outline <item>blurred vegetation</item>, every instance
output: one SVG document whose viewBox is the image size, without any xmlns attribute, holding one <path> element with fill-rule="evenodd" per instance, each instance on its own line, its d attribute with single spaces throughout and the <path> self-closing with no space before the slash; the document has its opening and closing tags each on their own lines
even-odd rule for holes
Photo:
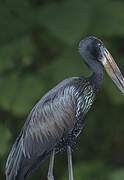
<svg viewBox="0 0 124 180">
<path fill-rule="evenodd" d="M 1 0 L 0 3 L 0 75 L 0 162 L 0 179 L 5 180 L 5 165 L 7 157 L 16 138 L 22 128 L 28 114 L 36 102 L 50 89 L 65 78 L 73 76 L 87 76 L 89 71 L 78 54 L 77 49 L 79 41 L 85 37 L 91 35 L 97 36 L 102 39 L 107 48 L 110 50 L 124 75 L 124 1 L 120 0 L 35 0 L 23 0 L 19 1 L 15 0 Z M 105 80 L 96 102 L 92 109 L 88 114 L 83 132 L 78 139 L 76 150 L 73 153 L 73 164 L 75 180 L 120 180 L 124 179 L 124 97 L 114 85 L 112 81 L 105 75 Z M 55 179 L 59 179 L 64 180 L 68 179 L 67 162 L 67 158 L 66 153 L 56 155 L 54 171 Z M 48 160 L 28 179 L 38 179 L 46 180 L 48 165 Z"/>
</svg>

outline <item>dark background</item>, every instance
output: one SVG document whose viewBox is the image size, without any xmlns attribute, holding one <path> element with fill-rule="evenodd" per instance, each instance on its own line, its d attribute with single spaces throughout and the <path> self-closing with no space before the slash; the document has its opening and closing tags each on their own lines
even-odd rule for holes
<svg viewBox="0 0 124 180">
<path fill-rule="evenodd" d="M 77 50 L 79 41 L 85 37 L 91 35 L 96 36 L 102 40 L 113 56 L 123 74 L 124 74 L 124 0 L 33 0 L 1 0 L 0 3 L 0 180 L 5 180 L 5 165 L 8 155 L 17 136 L 22 128 L 28 114 L 37 101 L 50 89 L 62 80 L 68 77 L 75 76 L 85 76 L 89 75 L 89 71 L 78 54 Z M 104 82 L 97 98 L 96 102 L 87 116 L 87 120 L 83 132 L 78 139 L 76 151 L 73 154 L 73 164 L 75 180 L 120 180 L 124 179 L 124 97 L 105 73 Z M 67 158 L 66 153 L 56 155 L 55 161 L 54 172 L 56 180 L 68 180 L 67 163 Z M 48 160 L 28 179 L 46 180 L 48 167 Z"/>
</svg>

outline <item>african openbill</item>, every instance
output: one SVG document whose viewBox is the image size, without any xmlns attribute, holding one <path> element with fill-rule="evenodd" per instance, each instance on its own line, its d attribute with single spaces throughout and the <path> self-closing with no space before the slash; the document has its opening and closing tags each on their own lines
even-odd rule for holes
<svg viewBox="0 0 124 180">
<path fill-rule="evenodd" d="M 38 168 L 41 163 L 49 157 L 50 157 L 50 161 L 48 175 L 48 180 L 54 180 L 53 173 L 54 155 L 60 151 L 67 150 L 68 160 L 69 176 L 69 180 L 73 180 L 72 161 L 72 149 L 75 143 L 77 137 L 82 130 L 86 115 L 89 110 L 94 102 L 97 93 L 100 88 L 103 81 L 103 74 L 102 65 L 103 65 L 108 74 L 123 94 L 124 92 L 124 79 L 120 71 L 109 52 L 104 46 L 101 40 L 91 36 L 86 38 L 80 42 L 78 50 L 81 56 L 91 72 L 91 76 L 87 78 L 81 77 L 72 77 L 64 80 L 42 97 L 38 103 L 34 107 L 30 113 L 23 127 L 13 146 L 7 161 L 6 168 L 6 176 L 7 180 L 23 180 L 27 179 L 36 168 Z"/>
</svg>

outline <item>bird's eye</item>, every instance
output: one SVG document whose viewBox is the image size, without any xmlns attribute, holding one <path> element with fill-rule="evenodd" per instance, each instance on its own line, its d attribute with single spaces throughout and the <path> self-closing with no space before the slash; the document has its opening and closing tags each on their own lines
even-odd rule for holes
<svg viewBox="0 0 124 180">
<path fill-rule="evenodd" d="M 101 43 L 97 43 L 97 46 L 100 47 L 101 45 Z"/>
</svg>

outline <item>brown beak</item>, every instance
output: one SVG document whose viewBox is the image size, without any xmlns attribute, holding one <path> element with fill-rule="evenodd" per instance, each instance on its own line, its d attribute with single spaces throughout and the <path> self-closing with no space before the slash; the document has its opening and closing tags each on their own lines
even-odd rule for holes
<svg viewBox="0 0 124 180">
<path fill-rule="evenodd" d="M 124 93 L 124 78 L 119 69 L 113 58 L 107 49 L 105 47 L 104 52 L 104 58 L 102 58 L 101 62 L 105 68 L 106 71 L 110 77 L 114 82 L 118 88 L 119 88 L 122 93 Z"/>
</svg>

